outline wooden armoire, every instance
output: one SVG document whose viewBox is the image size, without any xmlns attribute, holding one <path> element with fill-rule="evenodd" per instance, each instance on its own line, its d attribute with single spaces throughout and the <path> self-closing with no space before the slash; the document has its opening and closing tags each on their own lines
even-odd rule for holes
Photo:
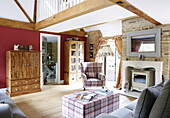
<svg viewBox="0 0 170 118">
<path fill-rule="evenodd" d="M 77 84 L 75 83 L 80 82 L 82 81 L 81 76 L 81 70 L 80 63 L 83 62 L 84 62 L 84 41 L 75 41 L 71 40 L 69 41 L 65 41 L 64 48 L 64 78 L 65 84 Z"/>
<path fill-rule="evenodd" d="M 9 96 L 14 96 L 26 94 L 36 92 L 41 91 L 40 88 L 40 52 L 36 51 L 7 51 L 6 54 L 6 80 L 7 88 Z"/>
</svg>

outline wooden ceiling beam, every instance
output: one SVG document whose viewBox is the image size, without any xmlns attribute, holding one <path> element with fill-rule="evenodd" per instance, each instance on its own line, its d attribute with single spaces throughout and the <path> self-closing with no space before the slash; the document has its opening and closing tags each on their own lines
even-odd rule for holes
<svg viewBox="0 0 170 118">
<path fill-rule="evenodd" d="M 30 30 L 33 30 L 34 28 L 34 24 L 33 23 L 29 23 L 23 22 L 12 20 L 1 18 L 0 19 L 0 26 L 5 26 L 9 27 L 18 28 Z"/>
<path fill-rule="evenodd" d="M 21 5 L 18 1 L 19 0 L 14 0 L 16 4 L 17 4 L 20 9 L 24 14 L 29 21 L 30 23 L 34 23 L 33 22 L 29 16 Z"/>
<path fill-rule="evenodd" d="M 83 36 L 83 38 L 86 34 L 86 32 L 78 31 L 74 30 L 70 30 L 72 31 L 60 32 L 61 34 L 70 35 L 79 36 Z"/>
<path fill-rule="evenodd" d="M 83 15 L 100 9 L 111 6 L 115 3 L 105 0 L 87 0 L 70 8 L 56 14 L 39 22 L 35 24 L 35 30 L 39 30 L 50 26 L 55 24 L 60 23 L 67 20 Z"/>
<path fill-rule="evenodd" d="M 147 20 L 156 25 L 160 25 L 162 24 L 151 17 L 146 14 L 142 11 L 137 8 L 125 0 L 108 0 L 112 2 L 113 2 L 113 3 L 118 5 L 128 10 L 129 11 L 130 11 L 139 16 Z"/>
<path fill-rule="evenodd" d="M 34 0 L 34 12 L 33 19 L 33 23 L 37 23 L 36 22 L 37 18 L 36 20 L 37 16 L 37 0 Z"/>
</svg>

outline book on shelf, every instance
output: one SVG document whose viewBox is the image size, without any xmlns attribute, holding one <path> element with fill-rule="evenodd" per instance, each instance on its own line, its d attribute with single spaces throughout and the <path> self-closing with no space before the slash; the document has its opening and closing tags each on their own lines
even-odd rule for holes
<svg viewBox="0 0 170 118">
<path fill-rule="evenodd" d="M 93 99 L 96 95 L 95 93 L 91 93 L 89 94 L 78 94 L 76 97 L 76 99 L 83 101 L 89 101 Z"/>
<path fill-rule="evenodd" d="M 107 95 L 113 94 L 113 91 L 112 91 L 108 89 L 99 89 L 95 91 L 96 94 Z"/>
</svg>

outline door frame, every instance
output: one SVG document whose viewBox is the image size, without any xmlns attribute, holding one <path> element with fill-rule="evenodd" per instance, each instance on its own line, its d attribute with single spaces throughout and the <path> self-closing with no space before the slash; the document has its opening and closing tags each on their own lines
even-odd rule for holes
<svg viewBox="0 0 170 118">
<path fill-rule="evenodd" d="M 56 37 L 58 40 L 58 56 L 57 71 L 57 75 L 58 75 L 56 79 L 57 79 L 56 82 L 56 84 L 61 84 L 62 82 L 60 79 L 60 69 L 61 63 L 60 58 L 61 54 L 60 56 L 61 48 L 61 36 L 60 35 L 48 34 L 44 33 L 40 33 L 40 73 L 41 75 L 40 80 L 40 84 L 42 88 L 44 82 L 43 78 L 42 63 L 42 39 L 43 35 L 45 37 L 46 36 L 50 37 L 48 36 L 52 37 Z"/>
</svg>

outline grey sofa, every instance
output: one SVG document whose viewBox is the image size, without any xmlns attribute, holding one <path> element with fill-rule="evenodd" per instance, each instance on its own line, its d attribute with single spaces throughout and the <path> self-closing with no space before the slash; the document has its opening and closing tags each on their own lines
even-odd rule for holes
<svg viewBox="0 0 170 118">
<path fill-rule="evenodd" d="M 123 108 L 117 110 L 109 114 L 101 114 L 95 118 L 170 118 L 170 79 L 166 81 L 159 84 L 155 86 L 150 87 L 143 90 L 139 98 Z"/>
<path fill-rule="evenodd" d="M 0 118 L 28 118 L 17 106 L 11 99 L 11 98 L 6 95 L 3 91 L 0 91 Z"/>
</svg>

